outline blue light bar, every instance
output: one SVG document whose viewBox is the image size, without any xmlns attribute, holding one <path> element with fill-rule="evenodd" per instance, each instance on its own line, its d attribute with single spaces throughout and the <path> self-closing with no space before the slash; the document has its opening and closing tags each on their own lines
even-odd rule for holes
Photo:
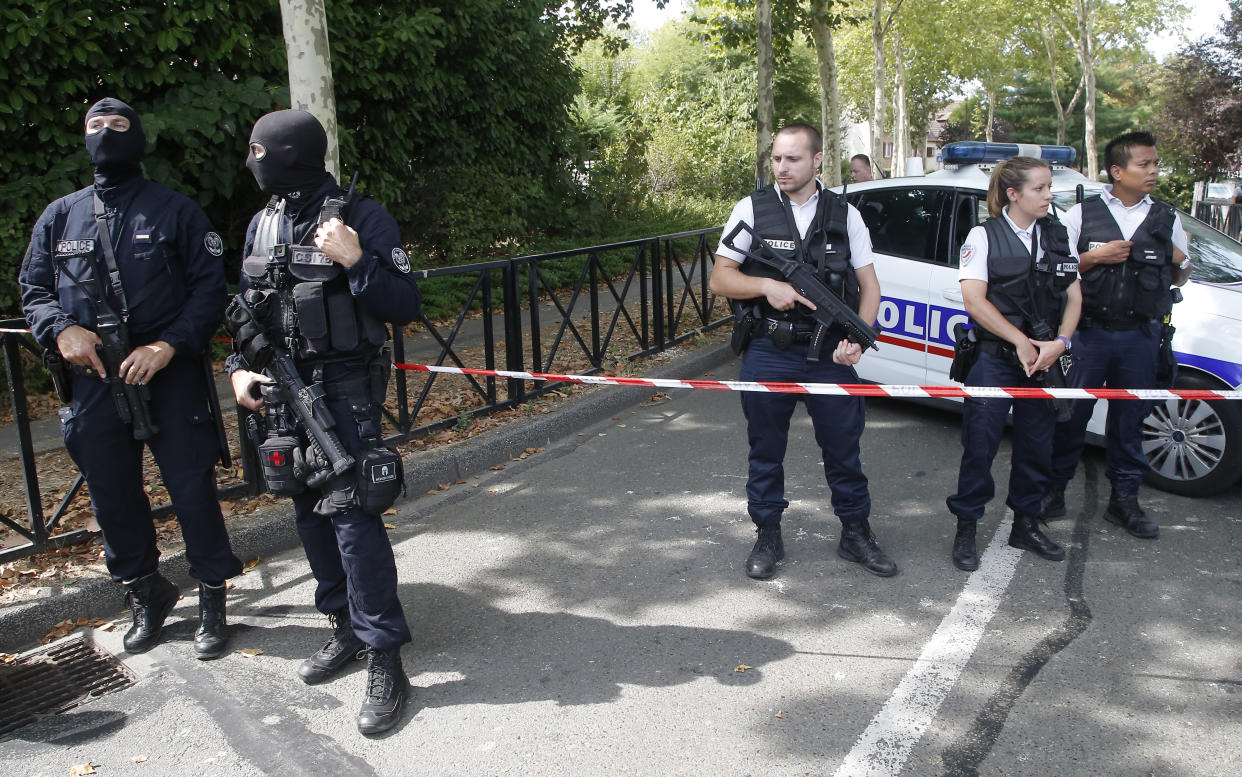
<svg viewBox="0 0 1242 777">
<path fill-rule="evenodd" d="M 1068 146 L 975 142 L 955 142 L 944 146 L 941 152 L 941 161 L 947 165 L 956 165 L 992 163 L 1018 156 L 1027 156 L 1042 159 L 1052 164 L 1071 165 L 1076 157 L 1075 149 Z"/>
</svg>

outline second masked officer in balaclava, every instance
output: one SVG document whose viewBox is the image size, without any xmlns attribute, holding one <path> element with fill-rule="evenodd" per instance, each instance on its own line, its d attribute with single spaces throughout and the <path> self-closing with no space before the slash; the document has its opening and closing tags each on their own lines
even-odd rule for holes
<svg viewBox="0 0 1242 777">
<path fill-rule="evenodd" d="M 241 292 L 228 311 L 229 326 L 235 341 L 230 367 L 237 403 L 264 415 L 259 450 L 269 491 L 293 497 L 298 530 L 317 584 L 314 606 L 332 622 L 332 638 L 298 668 L 302 681 L 312 684 L 329 680 L 359 656 L 368 658 L 366 690 L 356 724 L 364 735 L 385 732 L 398 722 L 410 687 L 400 659 L 400 648 L 411 639 L 398 593 L 394 556 L 381 516 L 399 495 L 402 475 L 399 457 L 382 443 L 381 409 L 391 365 L 386 324 L 403 325 L 419 316 L 420 298 L 394 219 L 374 200 L 347 195 L 325 169 L 326 134 L 320 123 L 308 112 L 284 109 L 261 117 L 254 126 L 246 163 L 270 201 L 253 219 L 246 235 Z M 323 423 L 298 417 L 290 406 L 291 372 L 307 387 L 306 397 L 322 395 Z"/>
<path fill-rule="evenodd" d="M 85 117 L 85 144 L 94 168 L 94 184 L 51 203 L 37 221 L 19 278 L 27 321 L 38 343 L 62 357 L 75 373 L 64 382 L 71 405 L 59 411 L 66 448 L 84 476 L 104 542 L 106 564 L 112 579 L 125 585 L 134 623 L 123 639 L 127 652 L 141 653 L 154 646 L 179 597 L 178 587 L 159 574 L 157 542 L 143 476 L 143 444 L 150 448 L 179 519 L 192 577 L 199 581 L 199 627 L 194 636 L 194 654 L 202 660 L 221 656 L 226 648 L 225 580 L 241 572 L 241 563 L 232 552 L 217 498 L 214 464 L 221 452 L 210 412 L 209 388 L 202 360 L 227 304 L 221 241 L 200 207 L 187 197 L 144 178 L 141 163 L 146 143 L 139 115 L 123 101 L 107 97 L 91 107 Z M 100 376 L 119 377 L 129 390 L 106 383 Z"/>
</svg>

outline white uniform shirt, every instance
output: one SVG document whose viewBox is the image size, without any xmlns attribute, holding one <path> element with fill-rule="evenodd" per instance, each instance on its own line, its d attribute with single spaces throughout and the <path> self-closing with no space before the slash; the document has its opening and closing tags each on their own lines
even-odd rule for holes
<svg viewBox="0 0 1242 777">
<path fill-rule="evenodd" d="M 962 245 L 959 256 L 958 280 L 973 280 L 988 281 L 988 265 L 989 243 L 985 227 L 980 225 L 973 228 Z M 1038 223 L 1034 222 L 1026 229 L 1019 228 L 1008 215 L 1008 205 L 1003 209 L 1002 217 L 1017 237 L 1018 241 L 1024 246 L 1029 247 L 1032 242 L 1032 234 L 1038 232 Z M 1044 251 L 1040 241 L 1036 240 L 1036 260 L 1042 258 Z M 1078 256 L 1075 243 L 1072 239 L 1069 248 L 1072 257 L 1077 260 Z"/>
<path fill-rule="evenodd" d="M 1145 196 L 1137 204 L 1127 207 L 1111 193 L 1111 185 L 1100 195 L 1121 232 L 1123 240 L 1130 240 L 1136 231 L 1146 218 L 1153 204 L 1151 196 Z M 1082 228 L 1082 213 L 1081 204 L 1075 204 L 1061 219 L 1069 233 L 1071 247 L 1077 248 Z M 1188 255 L 1188 239 L 1179 214 L 1175 213 L 1172 235 L 1172 243 L 1184 253 Z M 1088 248 L 1093 251 L 1096 246 Z"/>
<path fill-rule="evenodd" d="M 858 210 L 851 204 L 847 204 L 847 228 L 850 250 L 850 263 L 857 270 L 874 263 L 870 234 Z M 740 221 L 754 227 L 753 204 L 749 196 L 739 201 L 734 207 L 722 233 L 722 242 L 717 246 L 716 254 L 740 263 L 745 261 L 744 255 L 723 245 L 723 237 L 729 235 Z M 804 204 L 791 203 L 794 219 L 801 237 L 805 238 L 814 219 L 819 201 L 820 193 L 818 189 Z M 735 245 L 742 249 L 750 249 L 752 241 L 751 235 L 743 230 L 734 240 Z M 785 194 L 774 184 L 778 197 L 785 200 Z"/>
</svg>

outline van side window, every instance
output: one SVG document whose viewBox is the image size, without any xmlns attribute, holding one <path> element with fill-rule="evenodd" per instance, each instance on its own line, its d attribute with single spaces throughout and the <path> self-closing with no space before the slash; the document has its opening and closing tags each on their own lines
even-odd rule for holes
<svg viewBox="0 0 1242 777">
<path fill-rule="evenodd" d="M 870 232 L 875 251 L 892 256 L 945 264 L 950 263 L 950 208 L 953 203 L 953 192 L 946 189 L 895 188 L 864 191 L 849 198 L 858 208 Z"/>
</svg>

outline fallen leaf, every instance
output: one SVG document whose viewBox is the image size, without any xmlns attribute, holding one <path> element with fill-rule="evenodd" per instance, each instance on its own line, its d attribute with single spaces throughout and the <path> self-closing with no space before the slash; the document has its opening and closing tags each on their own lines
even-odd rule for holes
<svg viewBox="0 0 1242 777">
<path fill-rule="evenodd" d="M 141 763 L 147 760 L 147 755 L 137 755 L 131 757 L 131 761 L 135 763 Z"/>
<path fill-rule="evenodd" d="M 446 490 L 451 487 L 452 483 L 438 483 L 437 486 L 442 490 Z"/>
<path fill-rule="evenodd" d="M 246 657 L 252 657 L 262 655 L 264 651 L 258 648 L 244 648 L 236 651 L 237 653 Z"/>
<path fill-rule="evenodd" d="M 455 481 L 455 484 L 465 484 L 466 482 L 467 481 L 463 480 L 460 479 Z"/>
<path fill-rule="evenodd" d="M 18 657 L 18 654 L 4 653 L 0 653 L 0 663 L 8 664 L 16 661 Z"/>
<path fill-rule="evenodd" d="M 753 668 L 753 667 L 745 664 L 741 664 L 737 666 L 732 670 L 736 673 L 743 673 Z"/>
<path fill-rule="evenodd" d="M 496 465 L 489 468 L 493 471 L 500 471 L 504 469 L 505 469 L 505 465 Z"/>
<path fill-rule="evenodd" d="M 256 556 L 255 558 L 245 564 L 243 570 L 243 574 L 255 568 L 259 564 L 261 560 L 261 556 Z"/>
<path fill-rule="evenodd" d="M 478 483 L 473 483 L 472 486 L 474 488 L 478 488 L 482 484 Z"/>
<path fill-rule="evenodd" d="M 495 488 L 490 488 L 492 489 L 488 489 L 488 493 L 500 493 L 500 490 Z"/>
<path fill-rule="evenodd" d="M 397 527 L 393 524 L 387 523 L 384 523 L 384 528 L 389 530 L 393 530 Z"/>
<path fill-rule="evenodd" d="M 70 777 L 82 777 L 86 775 L 97 774 L 92 763 L 88 761 L 88 763 L 72 766 L 70 772 Z"/>
<path fill-rule="evenodd" d="M 40 644 L 46 644 L 55 639 L 58 639 L 72 632 L 76 627 L 75 622 L 71 619 L 61 621 L 53 626 L 51 630 L 40 640 Z"/>
<path fill-rule="evenodd" d="M 384 515 L 395 515 L 399 512 L 394 508 L 391 508 L 381 513 Z"/>
<path fill-rule="evenodd" d="M 109 632 L 116 628 L 116 624 L 109 622 L 105 622 L 95 627 L 100 631 Z"/>
<path fill-rule="evenodd" d="M 430 495 L 432 495 L 440 493 L 441 492 L 437 489 L 431 489 L 426 492 L 426 493 Z"/>
<path fill-rule="evenodd" d="M 773 716 L 779 719 L 783 719 L 783 711 L 779 711 Z"/>
</svg>

